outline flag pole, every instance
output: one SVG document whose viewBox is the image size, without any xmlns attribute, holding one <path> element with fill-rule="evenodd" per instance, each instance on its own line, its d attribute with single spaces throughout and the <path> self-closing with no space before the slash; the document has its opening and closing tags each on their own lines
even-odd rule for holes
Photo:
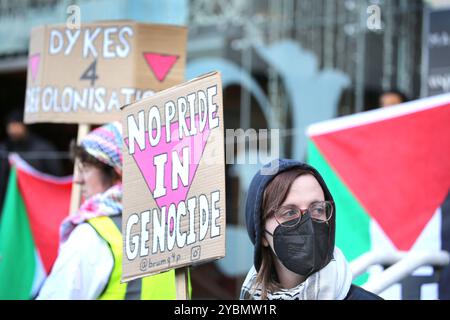
<svg viewBox="0 0 450 320">
<path fill-rule="evenodd" d="M 71 200 L 70 205 L 70 209 L 69 213 L 70 215 L 74 215 L 77 211 L 81 203 L 81 187 L 79 184 L 72 182 Z M 79 124 L 78 126 L 77 139 L 77 145 L 79 145 L 82 139 L 87 135 L 91 128 L 91 125 L 87 124 Z M 78 172 L 77 172 L 79 167 L 78 162 L 79 164 L 79 159 L 75 159 L 74 167 L 74 171 L 73 177 L 76 178 L 74 177 L 80 173 Z"/>
<path fill-rule="evenodd" d="M 188 267 L 181 267 L 183 268 L 179 268 L 175 269 L 175 274 L 176 290 L 177 300 L 188 300 L 189 298 L 188 285 Z"/>
</svg>

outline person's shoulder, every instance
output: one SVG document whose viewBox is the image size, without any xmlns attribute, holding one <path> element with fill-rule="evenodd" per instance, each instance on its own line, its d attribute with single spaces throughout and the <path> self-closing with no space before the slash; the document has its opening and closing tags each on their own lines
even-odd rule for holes
<svg viewBox="0 0 450 320">
<path fill-rule="evenodd" d="M 346 300 L 383 300 L 382 298 L 377 295 L 362 288 L 356 285 L 351 285 L 350 289 L 345 299 Z"/>
<path fill-rule="evenodd" d="M 75 247 L 81 250 L 86 251 L 90 251 L 94 248 L 99 247 L 97 246 L 107 245 L 105 241 L 99 235 L 93 227 L 88 223 L 81 223 L 74 228 L 69 237 L 67 241 L 66 246 Z"/>
<path fill-rule="evenodd" d="M 242 300 L 253 300 L 252 287 L 254 283 L 257 274 L 256 270 L 254 266 L 252 266 L 247 274 L 243 283 L 241 287 L 240 295 L 239 299 Z"/>
</svg>

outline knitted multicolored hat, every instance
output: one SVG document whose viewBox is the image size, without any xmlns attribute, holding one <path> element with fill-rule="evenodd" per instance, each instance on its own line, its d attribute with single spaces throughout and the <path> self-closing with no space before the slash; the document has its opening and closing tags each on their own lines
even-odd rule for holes
<svg viewBox="0 0 450 320">
<path fill-rule="evenodd" d="M 122 150 L 123 143 L 122 134 L 122 127 L 120 122 L 114 122 L 102 126 L 92 131 L 84 138 L 82 140 L 80 144 L 89 154 L 101 162 L 114 168 L 118 174 L 122 175 L 122 165 L 123 161 Z"/>
</svg>

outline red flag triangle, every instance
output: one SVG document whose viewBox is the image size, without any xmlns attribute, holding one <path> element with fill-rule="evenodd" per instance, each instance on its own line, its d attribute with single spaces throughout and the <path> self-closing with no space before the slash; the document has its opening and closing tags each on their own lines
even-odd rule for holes
<svg viewBox="0 0 450 320">
<path fill-rule="evenodd" d="M 40 54 L 38 53 L 29 57 L 29 69 L 31 70 L 32 80 L 35 81 L 38 71 L 40 60 Z"/>
<path fill-rule="evenodd" d="M 34 240 L 41 256 L 47 274 L 49 273 L 57 256 L 59 241 L 59 228 L 62 221 L 69 213 L 69 209 L 72 183 L 70 179 L 54 178 L 38 173 L 30 173 L 17 166 L 18 185 L 25 204 L 33 235 Z"/>
<path fill-rule="evenodd" d="M 156 53 L 144 52 L 143 54 L 146 61 L 149 67 L 157 79 L 162 83 L 179 57 L 176 55 L 169 55 Z"/>
<path fill-rule="evenodd" d="M 311 136 L 327 160 L 369 213 L 379 224 L 398 249 L 409 250 L 444 199 L 450 188 L 450 104 L 448 100 L 439 105 L 383 120 Z M 423 104 L 431 103 L 424 99 Z"/>
</svg>

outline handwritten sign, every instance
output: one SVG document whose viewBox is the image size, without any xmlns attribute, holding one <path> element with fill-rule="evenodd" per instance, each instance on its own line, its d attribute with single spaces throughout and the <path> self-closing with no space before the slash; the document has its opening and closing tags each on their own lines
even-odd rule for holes
<svg viewBox="0 0 450 320">
<path fill-rule="evenodd" d="M 113 21 L 91 24 L 83 24 L 80 29 L 70 29 L 62 25 L 49 25 L 35 28 L 31 31 L 25 109 L 25 123 L 48 122 L 100 124 L 120 119 L 120 107 L 152 95 L 156 92 L 183 82 L 185 65 L 187 30 L 183 27 L 143 24 L 130 21 Z"/>
<path fill-rule="evenodd" d="M 219 73 L 212 73 L 164 91 L 123 108 L 122 119 L 125 145 L 123 182 L 124 188 L 123 233 L 124 237 L 123 274 L 122 279 L 126 281 L 180 267 L 220 258 L 225 255 L 225 162 L 224 152 L 222 90 Z"/>
</svg>

